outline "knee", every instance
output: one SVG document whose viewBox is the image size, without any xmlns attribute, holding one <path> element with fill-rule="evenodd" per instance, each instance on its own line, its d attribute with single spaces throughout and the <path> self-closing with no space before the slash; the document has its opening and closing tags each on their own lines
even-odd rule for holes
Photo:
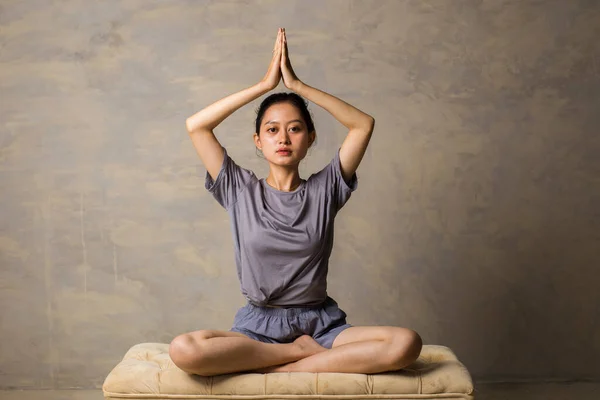
<svg viewBox="0 0 600 400">
<path fill-rule="evenodd" d="M 204 362 L 204 351 L 202 351 L 204 338 L 195 338 L 189 334 L 183 334 L 174 338 L 169 345 L 169 355 L 174 364 L 179 368 L 189 373 L 202 374 L 202 365 L 207 364 Z"/>
<path fill-rule="evenodd" d="M 413 363 L 420 355 L 423 343 L 422 344 L 422 339 L 418 333 L 409 329 L 402 329 L 396 333 L 391 341 L 393 350 L 390 353 L 391 358 L 390 363 L 394 369 L 401 369 Z"/>
<path fill-rule="evenodd" d="M 169 346 L 169 355 L 174 364 L 180 368 L 185 370 L 187 365 L 189 365 L 192 357 L 196 352 L 197 348 L 195 340 L 188 334 L 183 334 L 174 338 L 171 342 Z"/>
</svg>

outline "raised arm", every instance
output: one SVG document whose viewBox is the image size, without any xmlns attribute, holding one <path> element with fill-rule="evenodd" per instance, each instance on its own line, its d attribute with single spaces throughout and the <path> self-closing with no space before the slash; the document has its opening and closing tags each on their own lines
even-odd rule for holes
<svg viewBox="0 0 600 400">
<path fill-rule="evenodd" d="M 344 179 L 348 182 L 358 167 L 364 155 L 374 128 L 374 118 L 351 105 L 336 97 L 306 84 L 298 79 L 292 68 L 287 49 L 287 41 L 284 28 L 282 38 L 281 73 L 285 86 L 326 110 L 343 125 L 349 130 L 348 134 L 340 149 L 340 165 Z"/>
<path fill-rule="evenodd" d="M 280 64 L 282 50 L 281 45 L 282 29 L 279 29 L 273 52 L 273 56 L 265 77 L 258 83 L 239 92 L 230 95 L 212 104 L 186 119 L 186 127 L 196 150 L 211 177 L 215 180 L 223 162 L 224 153 L 221 145 L 212 131 L 226 118 L 242 106 L 252 101 L 276 87 L 281 79 Z"/>
</svg>

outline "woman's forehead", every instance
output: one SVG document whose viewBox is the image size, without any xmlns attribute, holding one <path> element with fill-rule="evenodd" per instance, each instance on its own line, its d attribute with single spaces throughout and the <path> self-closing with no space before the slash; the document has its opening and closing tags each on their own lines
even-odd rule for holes
<svg viewBox="0 0 600 400">
<path fill-rule="evenodd" d="M 302 118 L 301 114 L 298 109 L 294 106 L 288 103 L 277 103 L 269 107 L 266 111 L 263 118 L 264 124 L 276 122 L 281 123 L 286 123 L 295 120 L 302 122 Z"/>
</svg>

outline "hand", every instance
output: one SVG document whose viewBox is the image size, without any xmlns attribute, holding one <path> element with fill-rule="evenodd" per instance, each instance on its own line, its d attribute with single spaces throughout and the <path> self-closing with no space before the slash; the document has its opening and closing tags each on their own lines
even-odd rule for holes
<svg viewBox="0 0 600 400">
<path fill-rule="evenodd" d="M 282 51 L 282 39 L 283 33 L 282 28 L 279 28 L 273 51 L 273 56 L 267 72 L 265 76 L 261 82 L 265 84 L 268 90 L 272 90 L 278 85 L 281 78 L 281 72 L 280 67 Z"/>
<path fill-rule="evenodd" d="M 296 75 L 292 68 L 290 60 L 288 56 L 287 41 L 285 31 L 283 28 L 282 37 L 282 46 L 281 65 L 280 67 L 284 85 L 289 89 L 296 91 L 297 84 L 301 84 L 301 82 Z"/>
</svg>

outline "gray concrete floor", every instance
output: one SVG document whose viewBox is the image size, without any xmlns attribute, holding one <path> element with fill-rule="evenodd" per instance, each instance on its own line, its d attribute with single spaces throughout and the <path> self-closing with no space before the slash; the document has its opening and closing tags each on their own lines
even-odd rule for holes
<svg viewBox="0 0 600 400">
<path fill-rule="evenodd" d="M 600 400 L 600 382 L 587 382 L 585 383 L 480 383 L 476 385 L 475 400 L 580 400 Z M 36 400 L 40 399 L 49 400 L 103 400 L 102 390 L 13 390 L 11 391 L 0 391 L 0 400 Z"/>
</svg>

